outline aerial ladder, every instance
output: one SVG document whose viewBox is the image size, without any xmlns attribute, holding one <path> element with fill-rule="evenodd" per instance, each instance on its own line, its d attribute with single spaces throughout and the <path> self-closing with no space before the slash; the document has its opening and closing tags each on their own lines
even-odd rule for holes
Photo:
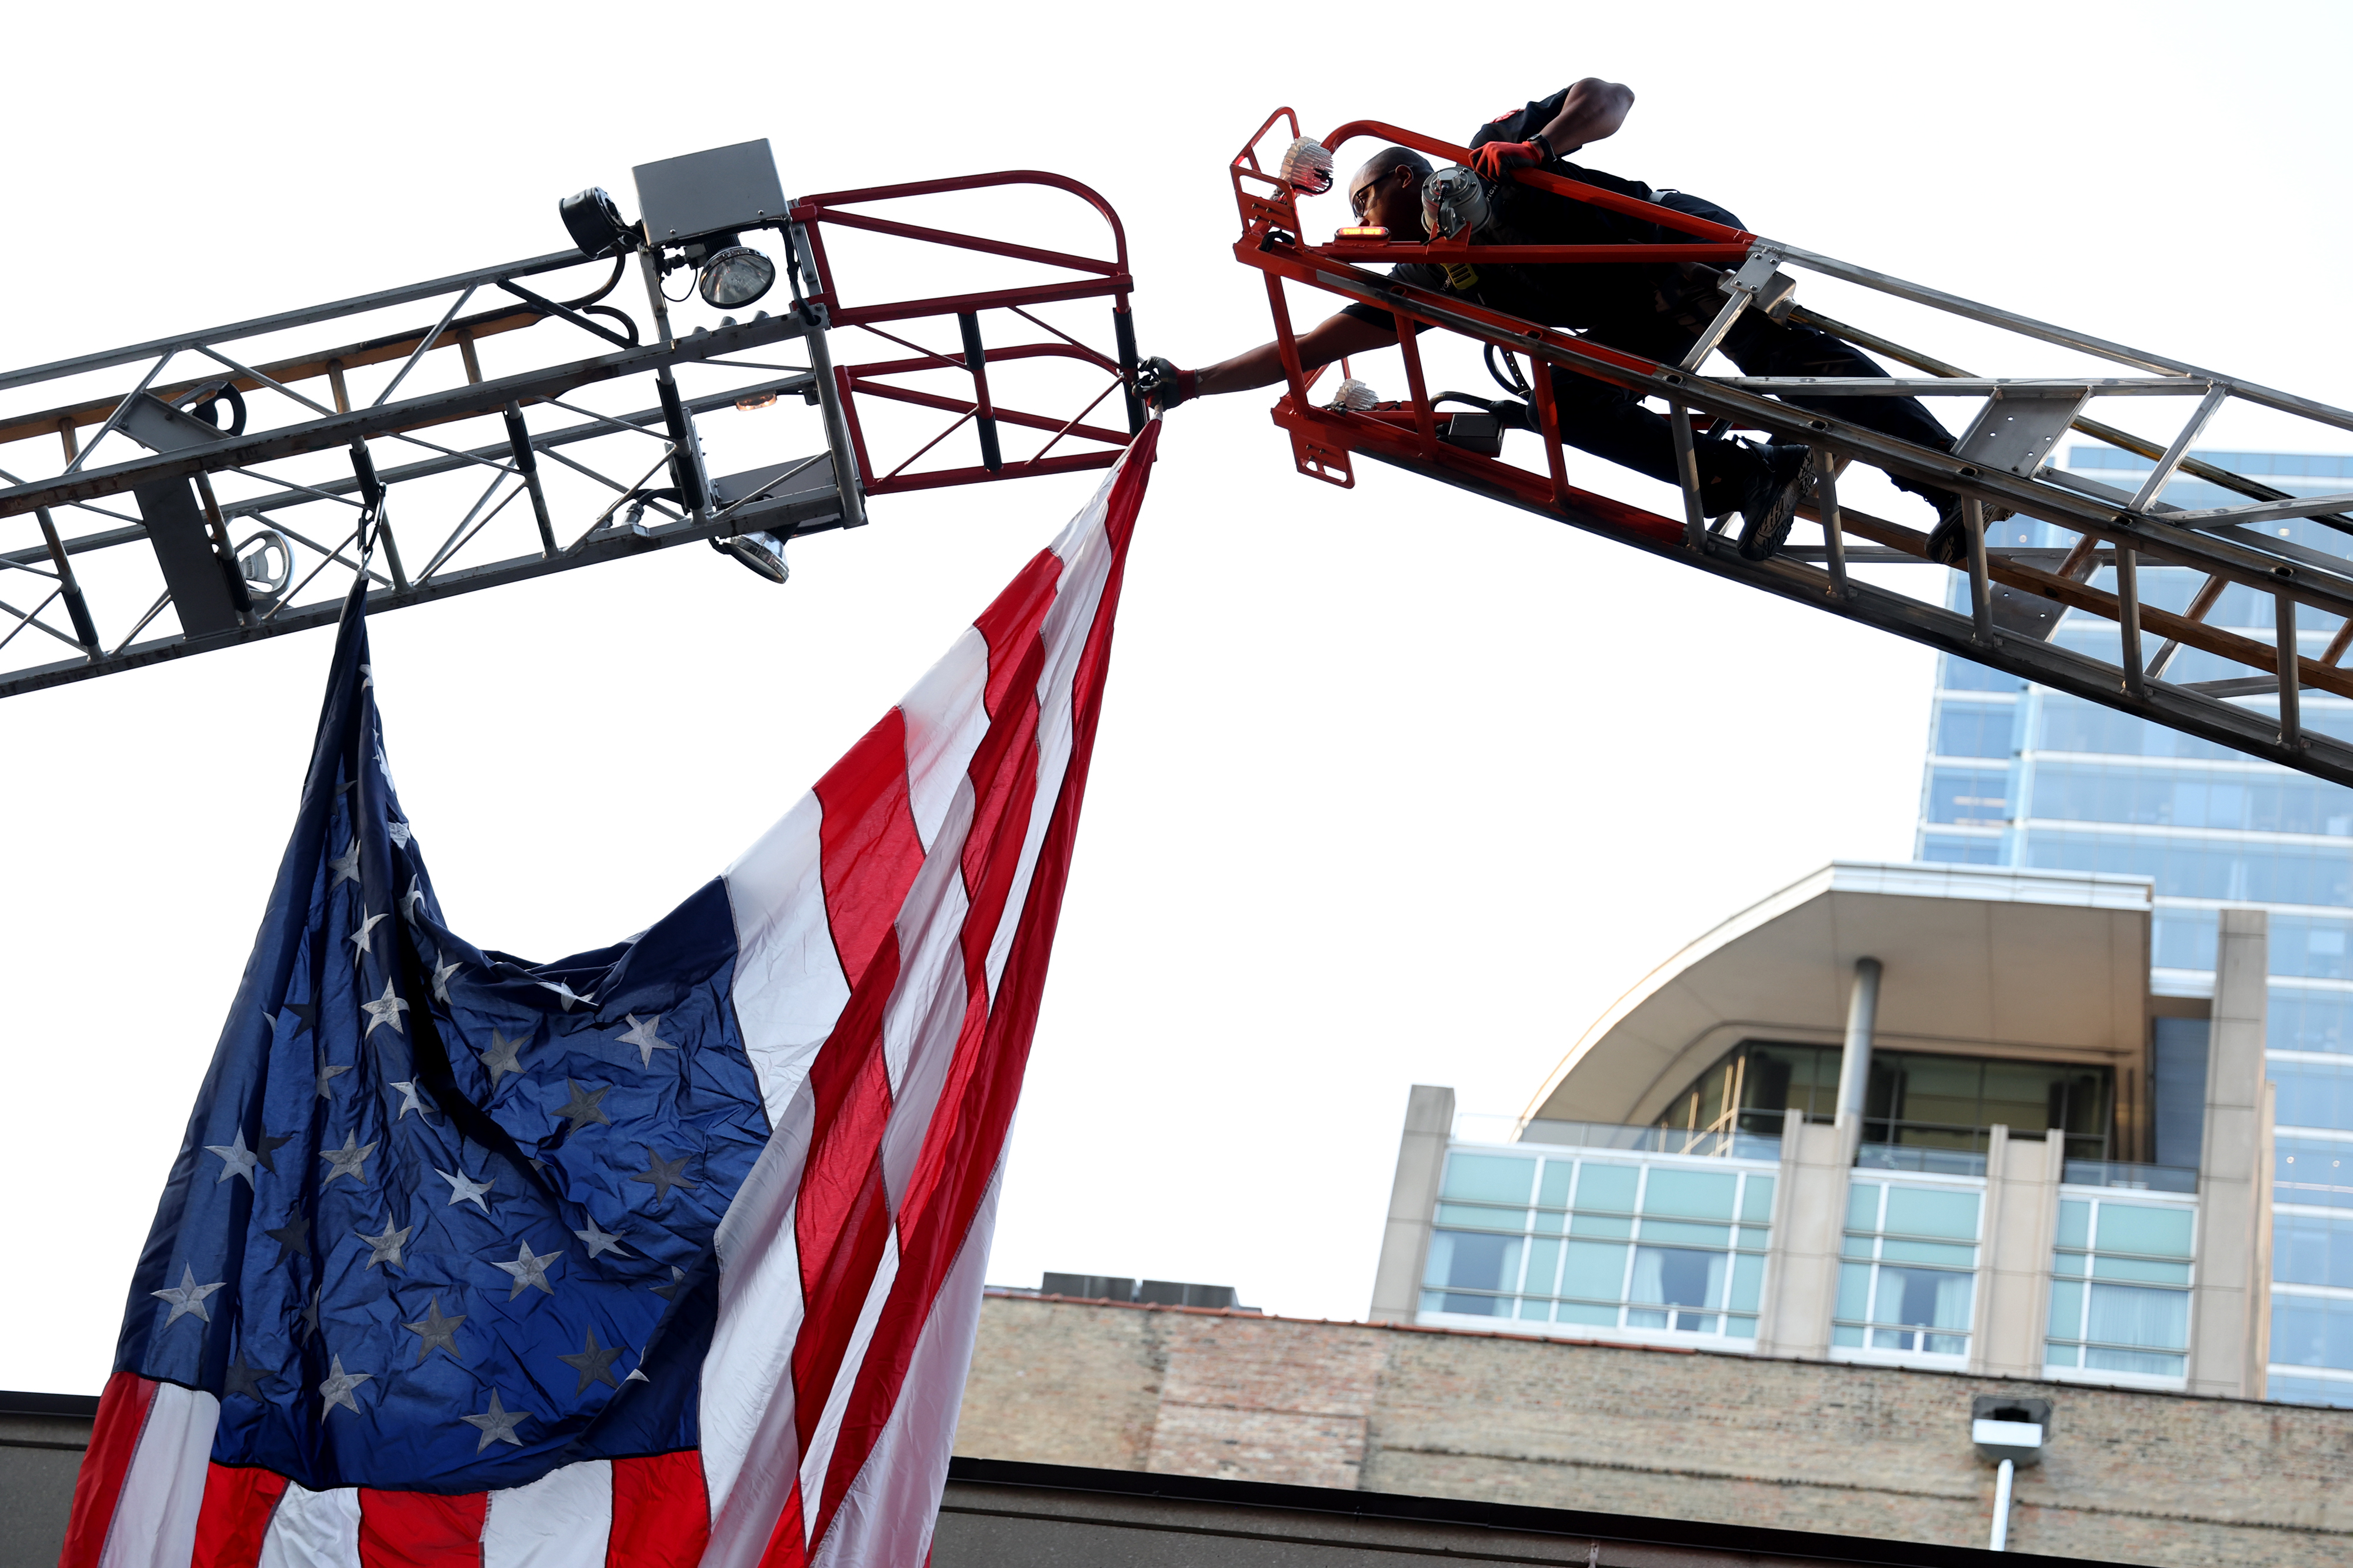
<svg viewBox="0 0 2353 1568">
<path fill-rule="evenodd" d="M 1900 279 L 1798 247 L 1536 169 L 1513 171 L 1512 179 L 1657 225 L 1667 243 L 1490 247 L 1459 237 L 1410 244 L 1363 234 L 1310 242 L 1298 201 L 1328 188 L 1335 157 L 1354 140 L 1405 145 L 1441 163 L 1468 164 L 1467 149 L 1377 121 L 1353 121 L 1315 142 L 1288 107 L 1270 116 L 1229 165 L 1242 227 L 1233 254 L 1264 276 L 1287 386 L 1271 411 L 1304 475 L 1348 488 L 1359 455 L 1563 522 L 1622 545 L 1863 624 L 2340 784 L 2353 784 L 2353 745 L 2305 721 L 2303 692 L 2353 699 L 2353 558 L 2291 538 L 2290 519 L 2353 537 L 2353 493 L 2297 497 L 2193 456 L 2192 444 L 2232 399 L 2337 432 L 2353 430 L 2351 412 Z M 1683 363 L 1664 363 L 1388 278 L 1373 264 L 1694 262 L 1720 269 L 1721 309 Z M 1594 378 L 1664 403 L 1673 436 L 1683 515 L 1667 516 L 1571 485 L 1553 388 L 1553 372 Z M 1816 448 L 1818 479 L 1799 514 L 1820 524 L 1823 542 L 1752 563 L 1703 513 L 1694 442 L 1736 428 Z M 2133 374 L 1983 376 L 1803 306 L 1787 268 L 1810 272 L 2000 331 L 2003 345 L 2050 344 Z M 1408 395 L 1381 403 L 1353 379 L 1320 402 L 1297 352 L 1286 282 L 1388 310 L 1397 321 Z M 1964 593 L 1947 605 L 1947 571 L 1916 595 L 1856 578 L 1853 567 L 1930 563 L 1924 532 L 1840 503 L 1837 475 L 1854 460 L 1962 497 L 1968 542 Z M 1808 324 L 1920 374 L 1888 379 L 1759 377 L 1704 374 L 1711 353 L 1745 310 Z M 1953 451 L 1935 450 L 1780 401 L 1791 395 L 1960 397 L 1978 405 Z M 1535 460 L 1506 460 L 1504 422 L 1463 395 L 1430 390 L 1425 345 L 1466 339 L 1532 412 Z M 2147 459 L 2150 469 L 2129 492 L 2052 463 L 2052 448 L 2070 429 Z M 2090 416 L 2093 403 L 2154 396 L 2187 411 L 2169 438 L 2152 439 Z M 2186 568 L 2199 574 L 2185 605 L 2168 610 L 2142 597 L 2140 568 Z M 2176 476 L 2200 479 L 2244 500 L 2189 510 L 2158 500 Z M 2019 549 L 1989 539 L 1987 519 L 2010 513 L 2045 524 L 2058 541 Z M 2249 604 L 2266 611 L 2261 631 L 2211 624 L 2218 604 Z M 2100 637 L 2054 637 L 2069 610 L 2112 626 Z M 2193 652 L 2211 679 L 2178 679 Z"/>
<path fill-rule="evenodd" d="M 1057 174 L 1017 171 L 786 197 L 765 140 L 637 166 L 635 221 L 600 188 L 555 204 L 573 244 L 549 254 L 0 374 L 0 697 L 53 687 L 331 623 L 362 573 L 372 611 L 389 610 L 702 541 L 778 583 L 792 538 L 864 524 L 872 497 L 1108 468 L 1141 426 L 1126 245 L 1118 216 L 1096 192 Z M 846 269 L 894 279 L 985 277 L 992 287 L 927 287 L 907 298 L 873 298 L 843 282 L 844 242 L 866 254 Z M 1009 239 L 924 222 L 941 201 L 986 202 L 1018 232 Z M 834 334 L 853 330 L 883 357 L 840 362 Z M 1101 235 L 1100 243 L 1038 244 L 1039 231 Z"/>
</svg>

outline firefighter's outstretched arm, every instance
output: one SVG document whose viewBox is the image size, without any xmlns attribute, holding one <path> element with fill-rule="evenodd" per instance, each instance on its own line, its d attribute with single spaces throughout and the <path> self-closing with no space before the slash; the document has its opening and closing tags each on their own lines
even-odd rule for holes
<svg viewBox="0 0 2353 1568">
<path fill-rule="evenodd" d="M 1511 169 L 1535 166 L 1568 154 L 1591 142 L 1610 136 L 1622 127 L 1635 99 L 1631 90 L 1623 85 L 1592 78 L 1579 79 L 1568 89 L 1559 113 L 1524 142 L 1491 142 L 1477 148 L 1472 165 L 1489 181 L 1504 179 Z"/>
<path fill-rule="evenodd" d="M 1232 393 L 1272 384 L 1284 379 L 1284 372 L 1277 343 L 1270 342 L 1199 370 L 1180 370 L 1163 358 L 1148 361 L 1138 375 L 1137 388 L 1153 407 L 1166 410 L 1198 396 Z M 1393 324 L 1366 322 L 1343 313 L 1333 317 L 1295 340 L 1303 369 L 1314 369 L 1346 356 L 1370 352 L 1397 341 Z"/>
</svg>

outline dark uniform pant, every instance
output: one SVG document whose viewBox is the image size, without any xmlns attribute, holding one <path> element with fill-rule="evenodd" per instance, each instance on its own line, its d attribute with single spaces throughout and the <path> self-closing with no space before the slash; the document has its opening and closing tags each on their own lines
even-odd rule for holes
<svg viewBox="0 0 2353 1568">
<path fill-rule="evenodd" d="M 1552 383 L 1565 443 L 1669 483 L 1676 483 L 1671 424 L 1666 417 L 1641 405 L 1644 394 L 1556 369 Z M 1844 342 L 1813 328 L 1776 322 L 1753 310 L 1735 323 L 1719 348 L 1746 375 L 1886 377 L 1879 365 Z M 1950 450 L 1954 438 L 1916 398 L 1879 397 L 1789 397 L 1784 402 L 1935 449 Z M 1689 312 L 1661 312 L 1648 319 L 1600 324 L 1586 335 L 1609 346 L 1669 363 L 1680 363 L 1705 324 Z M 1728 440 L 1700 441 L 1697 450 L 1704 505 L 1710 515 L 1734 509 L 1742 488 L 1762 467 L 1755 453 Z M 1897 486 L 1939 502 L 1946 492 L 1896 477 Z"/>
</svg>

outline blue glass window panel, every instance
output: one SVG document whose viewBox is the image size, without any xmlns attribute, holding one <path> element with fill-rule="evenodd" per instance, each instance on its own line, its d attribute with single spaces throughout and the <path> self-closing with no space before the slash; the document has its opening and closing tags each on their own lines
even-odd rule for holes
<svg viewBox="0 0 2353 1568">
<path fill-rule="evenodd" d="M 1875 1257 L 1878 1241 L 1874 1236 L 1850 1233 L 1843 1237 L 1841 1248 L 1842 1255 L 1849 1258 L 1867 1259 Z"/>
<path fill-rule="evenodd" d="M 1866 1264 L 1845 1263 L 1841 1265 L 1834 1316 L 1841 1320 L 1859 1321 L 1867 1317 L 1871 1268 Z"/>
<path fill-rule="evenodd" d="M 1526 1294 L 1546 1296 L 1554 1295 L 1561 1248 L 1559 1241 L 1537 1239 L 1528 1242 L 1525 1271 L 1521 1289 Z"/>
<path fill-rule="evenodd" d="M 1558 1294 L 1613 1302 L 1623 1299 L 1627 1247 L 1621 1244 L 1573 1241 L 1567 1243 Z"/>
<path fill-rule="evenodd" d="M 2276 1141 L 2274 1163 L 2275 1182 L 2274 1199 L 2277 1203 L 2353 1209 L 2353 1145 L 2319 1140 L 2281 1137 Z"/>
<path fill-rule="evenodd" d="M 2269 970 L 2272 974 L 2322 979 L 2353 979 L 2353 942 L 2348 942 L 2348 931 L 2353 931 L 2346 921 L 2319 917 L 2274 914 L 2270 923 Z"/>
<path fill-rule="evenodd" d="M 2274 1277 L 2277 1281 L 2353 1289 L 2353 1215 L 2343 1218 L 2299 1215 L 2284 1215 L 2274 1217 Z"/>
<path fill-rule="evenodd" d="M 1725 1304 L 1736 1311 L 1753 1311 L 1758 1307 L 1765 1258 L 1753 1255 L 1743 1255 L 1735 1258 L 1729 1299 Z"/>
<path fill-rule="evenodd" d="M 2052 1337 L 2073 1340 L 2081 1337 L 2084 1286 L 2078 1281 L 2053 1281 L 2052 1287 L 2047 1331 Z"/>
<path fill-rule="evenodd" d="M 2186 760 L 2232 760 L 2240 755 L 2227 747 L 2189 737 L 2082 699 L 2044 691 L 2035 705 L 2036 720 L 2029 744 L 2039 749 L 2069 752 L 2179 758 Z"/>
<path fill-rule="evenodd" d="M 2274 1402 L 2339 1407 L 2353 1407 L 2353 1382 L 2317 1378 L 2300 1378 L 2273 1374 L 2266 1381 L 2266 1397 Z"/>
<path fill-rule="evenodd" d="M 2054 1276 L 2063 1278 L 2080 1278 L 2088 1272 L 2090 1259 L 2087 1254 L 2070 1252 L 2058 1252 L 2053 1255 L 2052 1271 Z"/>
<path fill-rule="evenodd" d="M 1756 1336 L 1757 1319 L 1751 1317 L 1729 1316 L 1725 1319 L 1724 1333 L 1728 1338 L 1753 1340 Z"/>
<path fill-rule="evenodd" d="M 1568 1206 L 1575 1171 L 1574 1162 L 1563 1160 L 1549 1160 L 1545 1163 L 1537 1200 L 1540 1206 L 1564 1209 Z"/>
<path fill-rule="evenodd" d="M 2094 1279 L 2186 1286 L 2189 1281 L 2189 1264 L 2094 1255 L 2092 1274 Z"/>
<path fill-rule="evenodd" d="M 1936 718 L 1935 754 L 1950 757 L 2009 757 L 2013 752 L 2012 738 L 2017 710 L 2013 705 L 1986 705 L 1948 700 L 1940 704 Z"/>
<path fill-rule="evenodd" d="M 2079 1200 L 2063 1200 L 2060 1208 L 2055 1245 L 2063 1247 L 2082 1248 L 2088 1247 L 2091 1204 Z"/>
<path fill-rule="evenodd" d="M 1520 1320 L 1543 1321 L 1550 1320 L 1553 1305 L 1549 1300 L 1524 1297 L 1518 1303 L 1517 1316 Z"/>
<path fill-rule="evenodd" d="M 1928 863 L 1968 865 L 2003 865 L 2003 840 L 2000 838 L 1931 834 L 1924 837 L 1920 858 Z"/>
<path fill-rule="evenodd" d="M 2163 1376 L 2181 1376 L 2184 1371 L 2185 1356 L 2132 1352 L 2100 1346 L 2087 1346 L 2084 1352 L 2085 1369 Z"/>
<path fill-rule="evenodd" d="M 2284 1364 L 2316 1366 L 2353 1370 L 2353 1300 L 2274 1294 L 2270 1360 Z"/>
<path fill-rule="evenodd" d="M 2007 768 L 1967 768 L 1941 766 L 1932 769 L 1929 781 L 1926 817 L 1930 822 L 1978 826 L 2001 826 L 2010 819 L 2007 794 L 2009 773 Z"/>
<path fill-rule="evenodd" d="M 1939 686 L 1945 689 L 2008 692 L 2023 690 L 2027 682 L 2019 676 L 1946 655 L 1940 658 Z"/>
<path fill-rule="evenodd" d="M 2277 1085 L 2276 1121 L 2282 1126 L 2317 1127 L 2353 1131 L 2353 1064 L 2342 1067 L 2332 1064 L 2274 1061 L 2268 1065 L 2268 1074 Z"/>
<path fill-rule="evenodd" d="M 2046 1344 L 2046 1366 L 2057 1368 L 2076 1368 L 2079 1364 L 2081 1352 L 2079 1347 L 2072 1344 Z"/>
<path fill-rule="evenodd" d="M 1736 1244 L 1742 1248 L 1763 1250 L 1769 1246 L 1770 1229 L 1757 1227 L 1743 1227 L 1737 1232 Z"/>
<path fill-rule="evenodd" d="M 1740 1216 L 1743 1220 L 1762 1223 L 1770 1221 L 1776 1177 L 1751 1173 L 1746 1179 L 1742 1196 Z"/>
<path fill-rule="evenodd" d="M 1523 1210 L 1440 1202 L 1437 1207 L 1436 1223 L 1442 1226 L 1454 1226 L 1517 1233 L 1525 1227 L 1526 1211 Z"/>
<path fill-rule="evenodd" d="M 1878 1228 L 1878 1210 L 1882 1188 L 1878 1184 L 1850 1182 L 1846 1226 L 1851 1230 L 1875 1232 Z"/>
<path fill-rule="evenodd" d="M 1571 1236 L 1607 1237 L 1630 1237 L 1632 1231 L 1632 1219 L 1616 1215 L 1599 1215 L 1578 1213 L 1572 1216 L 1569 1230 Z"/>
<path fill-rule="evenodd" d="M 1885 1261 L 1926 1264 L 1962 1268 L 1974 1268 L 1976 1260 L 1976 1248 L 1972 1246 L 1887 1239 L 1881 1243 L 1881 1258 Z"/>
<path fill-rule="evenodd" d="M 1600 1305 L 1588 1302 L 1562 1301 L 1556 1307 L 1554 1321 L 1612 1328 L 1618 1326 L 1620 1309 L 1613 1305 Z"/>
<path fill-rule="evenodd" d="M 1692 1218 L 1729 1220 L 1733 1217 L 1737 1177 L 1734 1174 L 1660 1167 L 1651 1167 L 1643 1197 L 1644 1215 L 1669 1215 Z"/>
<path fill-rule="evenodd" d="M 2353 994 L 2313 991 L 2274 985 L 2270 992 L 2267 1011 L 2267 1046 L 2269 1049 L 2353 1054 Z"/>
<path fill-rule="evenodd" d="M 2301 776 L 2044 762 L 2034 770 L 2031 808 L 2023 815 L 2043 820 L 2077 820 L 2158 826 L 2232 829 L 2346 837 L 2353 834 L 2353 791 Z"/>
<path fill-rule="evenodd" d="M 1441 1230 L 1433 1232 L 1423 1285 L 1482 1290 L 1510 1290 L 1516 1289 L 1522 1241 L 1515 1237 Z"/>
<path fill-rule="evenodd" d="M 2151 877 L 2160 896 L 2271 903 L 2323 905 L 2353 903 L 2353 844 L 2342 850 L 2311 846 L 2273 847 L 2261 844 L 2033 828 L 2025 834 L 2024 864 L 2030 868 Z"/>
<path fill-rule="evenodd" d="M 1652 1219 L 1646 1216 L 1641 1224 L 1641 1240 L 1668 1245 L 1708 1247 L 1721 1248 L 1729 1247 L 1731 1231 L 1728 1226 Z"/>
<path fill-rule="evenodd" d="M 2192 1252 L 2193 1213 L 2189 1209 L 2104 1201 L 2099 1204 L 2094 1246 L 2097 1249 L 2166 1258 L 2190 1258 Z"/>
<path fill-rule="evenodd" d="M 1883 1230 L 1890 1234 L 1975 1240 L 1978 1227 L 1979 1194 L 1973 1191 L 1889 1186 Z"/>
<path fill-rule="evenodd" d="M 1861 1327 L 1841 1324 L 1834 1327 L 1832 1342 L 1834 1346 L 1844 1346 L 1860 1347 L 1863 1344 L 1864 1331 Z"/>
<path fill-rule="evenodd" d="M 1558 1213 L 1539 1210 L 1533 1216 L 1533 1228 L 1535 1232 L 1557 1235 L 1562 1232 L 1567 1216 Z"/>
<path fill-rule="evenodd" d="M 2217 913 L 2211 910 L 2197 910 L 2160 908 L 2152 914 L 2152 967 L 2211 972 L 2215 966 L 2217 945 Z"/>
<path fill-rule="evenodd" d="M 1528 1202 L 1535 1178 L 1537 1162 L 1528 1158 L 1456 1152 L 1450 1156 L 1441 1196 L 1523 1205 Z"/>
<path fill-rule="evenodd" d="M 1637 1181 L 1640 1172 L 1636 1166 L 1582 1162 L 1575 1202 L 1577 1209 L 1630 1214 L 1634 1210 Z"/>
</svg>

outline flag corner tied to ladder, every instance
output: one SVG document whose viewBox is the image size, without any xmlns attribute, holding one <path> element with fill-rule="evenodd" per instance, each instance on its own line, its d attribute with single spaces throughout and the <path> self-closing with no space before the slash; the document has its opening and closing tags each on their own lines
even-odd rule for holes
<svg viewBox="0 0 2353 1568">
<path fill-rule="evenodd" d="M 1056 543 L 1034 558 L 918 685 L 735 864 L 635 939 L 546 964 L 474 946 L 448 930 L 382 746 L 363 615 L 346 609 L 311 768 L 266 917 L 132 1280 L 116 1361 L 80 1472 L 61 1568 L 433 1568 L 921 1567 L 926 1559 L 976 1327 L 1006 1142 L 1043 988 L 1103 697 L 1124 558 L 1159 431 L 1153 421 Z"/>
</svg>

